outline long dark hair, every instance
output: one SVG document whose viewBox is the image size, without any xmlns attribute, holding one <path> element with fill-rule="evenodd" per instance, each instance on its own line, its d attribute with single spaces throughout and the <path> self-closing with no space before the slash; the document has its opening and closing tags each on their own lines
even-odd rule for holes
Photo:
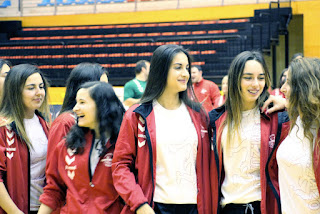
<svg viewBox="0 0 320 214">
<path fill-rule="evenodd" d="M 106 133 L 108 132 L 110 135 L 110 141 L 113 145 L 116 142 L 125 110 L 122 104 L 116 95 L 111 85 L 107 83 L 97 81 L 85 83 L 78 88 L 81 89 L 88 89 L 90 97 L 94 100 L 97 110 L 97 119 L 99 123 L 100 141 L 101 145 L 103 149 L 100 154 L 101 157 L 106 151 Z M 89 130 L 88 128 L 80 127 L 76 123 L 72 128 L 66 137 L 66 147 L 72 149 L 76 149 L 76 154 L 82 152 L 85 144 L 85 135 Z"/>
<path fill-rule="evenodd" d="M 89 63 L 85 62 L 79 64 L 72 70 L 68 79 L 67 80 L 66 89 L 66 93 L 64 99 L 63 104 L 60 111 L 60 114 L 67 111 L 71 111 L 75 105 L 76 103 L 76 94 L 81 84 L 91 81 L 99 81 L 100 79 L 103 74 L 108 74 L 106 69 L 99 64 L 97 63 Z"/>
<path fill-rule="evenodd" d="M 233 131 L 238 131 L 240 126 L 241 118 L 242 107 L 243 103 L 241 95 L 241 80 L 245 66 L 247 61 L 252 60 L 259 62 L 263 68 L 265 76 L 265 85 L 263 90 L 257 101 L 256 105 L 261 107 L 269 95 L 268 90 L 271 84 L 270 75 L 263 56 L 260 52 L 254 51 L 244 51 L 236 56 L 232 62 L 229 69 L 228 76 L 228 97 L 227 95 L 225 106 L 228 113 L 226 119 L 223 123 L 219 131 L 220 135 L 224 127 L 226 124 L 228 128 L 227 137 L 228 144 L 232 134 L 236 132 Z"/>
<path fill-rule="evenodd" d="M 151 59 L 150 70 L 145 91 L 141 99 L 141 103 L 146 103 L 151 101 L 160 97 L 165 89 L 167 82 L 168 74 L 170 66 L 174 57 L 179 53 L 183 53 L 188 57 L 188 62 L 190 66 L 188 70 L 190 77 L 191 75 L 191 70 L 190 70 L 192 59 L 187 50 L 181 46 L 175 45 L 162 45 L 155 50 Z M 187 90 L 179 92 L 179 98 L 188 106 L 197 111 L 200 111 L 201 107 L 200 103 L 193 102 L 189 97 L 189 95 L 193 97 L 193 100 L 197 100 L 195 97 L 192 87 L 192 82 L 190 78 L 187 84 Z"/>
<path fill-rule="evenodd" d="M 32 75 L 39 72 L 44 84 L 45 95 L 44 100 L 42 104 L 38 110 L 42 113 L 43 116 L 47 119 L 49 118 L 48 95 L 48 83 L 37 67 L 33 65 L 27 64 L 21 64 L 16 66 L 12 67 L 10 71 L 6 77 L 6 80 L 4 84 L 3 99 L 0 105 L 0 116 L 7 119 L 7 123 L 15 122 L 15 123 L 19 136 L 30 146 L 29 140 L 25 131 L 23 120 L 25 117 L 25 110 L 22 93 L 27 79 Z"/>
</svg>

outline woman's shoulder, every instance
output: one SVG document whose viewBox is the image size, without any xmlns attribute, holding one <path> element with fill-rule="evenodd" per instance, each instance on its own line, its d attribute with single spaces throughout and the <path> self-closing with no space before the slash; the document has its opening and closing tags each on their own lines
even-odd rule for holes
<svg viewBox="0 0 320 214">
<path fill-rule="evenodd" d="M 61 125 L 62 124 L 73 124 L 71 125 L 75 124 L 76 120 L 76 117 L 73 112 L 71 112 L 67 111 L 69 112 L 64 112 L 61 114 L 53 121 L 52 126 L 53 126 L 57 124 Z"/>
</svg>

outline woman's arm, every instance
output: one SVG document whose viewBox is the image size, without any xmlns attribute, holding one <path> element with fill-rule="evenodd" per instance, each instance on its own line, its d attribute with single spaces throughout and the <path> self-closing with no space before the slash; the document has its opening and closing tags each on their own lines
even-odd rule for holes
<svg viewBox="0 0 320 214">
<path fill-rule="evenodd" d="M 38 211 L 38 214 L 50 214 L 53 210 L 48 206 L 44 204 L 41 204 L 41 205 Z"/>
<path fill-rule="evenodd" d="M 23 213 L 15 204 L 8 193 L 6 188 L 3 182 L 0 182 L 0 205 L 1 207 L 6 213 L 11 214 L 23 214 Z"/>
<path fill-rule="evenodd" d="M 136 119 L 135 113 L 127 111 L 122 122 L 114 153 L 113 157 L 112 166 L 112 175 L 115 188 L 119 194 L 123 199 L 129 206 L 131 211 L 135 211 L 143 204 L 147 203 L 148 201 L 142 190 L 141 186 L 137 183 L 135 175 L 132 171 L 134 167 L 135 163 L 135 158 L 137 154 L 136 142 L 135 131 L 135 127 L 138 127 L 137 117 Z"/>
</svg>

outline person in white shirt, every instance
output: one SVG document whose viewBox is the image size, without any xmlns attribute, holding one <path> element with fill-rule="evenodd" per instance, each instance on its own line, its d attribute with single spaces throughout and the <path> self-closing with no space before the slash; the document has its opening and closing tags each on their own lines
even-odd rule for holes
<svg viewBox="0 0 320 214">
<path fill-rule="evenodd" d="M 49 113 L 47 89 L 48 84 L 38 68 L 36 66 L 28 64 L 22 64 L 13 67 L 7 75 L 6 80 L 4 84 L 3 99 L 0 106 L 0 165 L 0 213 L 6 212 L 7 213 L 37 213 L 40 206 L 39 197 L 43 190 L 45 183 L 45 167 L 46 163 L 48 127 L 47 122 L 49 118 Z"/>
<path fill-rule="evenodd" d="M 188 95 L 195 96 L 192 92 L 192 83 L 190 78 L 191 56 L 183 47 L 176 45 L 164 45 L 157 48 L 153 53 L 147 85 L 139 106 L 133 106 L 127 111 L 122 124 L 115 150 L 112 168 L 115 188 L 126 203 L 123 213 L 151 214 L 181 214 L 204 214 L 211 213 L 210 208 L 211 204 L 210 195 L 209 170 L 209 159 L 210 151 L 207 114 L 200 104 L 192 101 Z"/>
<path fill-rule="evenodd" d="M 215 213 L 220 211 L 224 214 L 251 213 L 257 214 L 264 213 L 274 213 L 269 210 L 274 200 L 266 181 L 265 167 L 270 151 L 274 144 L 271 140 L 277 134 L 278 120 L 277 114 L 267 114 L 261 110 L 264 102 L 268 97 L 268 89 L 271 83 L 269 73 L 263 57 L 260 52 L 252 51 L 244 51 L 236 56 L 232 62 L 228 74 L 228 90 L 225 104 L 220 108 L 215 109 L 209 112 L 210 122 L 213 132 L 213 142 L 211 160 L 211 185 L 213 210 Z"/>
<path fill-rule="evenodd" d="M 319 132 L 320 124 L 320 60 L 316 58 L 300 58 L 292 61 L 288 70 L 288 77 L 281 90 L 285 95 L 287 103 L 286 104 L 290 120 L 290 130 L 289 134 L 279 146 L 275 155 L 278 167 L 278 177 L 280 193 L 281 208 L 282 214 L 299 214 L 304 213 L 313 214 L 320 213 L 320 199 L 319 195 L 320 189 L 320 166 L 319 162 L 320 148 L 320 136 Z"/>
</svg>

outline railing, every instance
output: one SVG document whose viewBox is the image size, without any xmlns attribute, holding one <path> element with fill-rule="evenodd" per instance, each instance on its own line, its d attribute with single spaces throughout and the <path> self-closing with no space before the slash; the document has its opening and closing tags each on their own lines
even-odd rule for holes
<svg viewBox="0 0 320 214">
<path fill-rule="evenodd" d="M 0 17 L 21 16 L 55 15 L 99 13 L 118 12 L 132 12 L 141 11 L 164 10 L 172 9 L 193 8 L 216 6 L 232 5 L 247 4 L 268 3 L 271 1 L 269 0 L 198 0 L 197 1 L 193 0 L 0 0 Z"/>
</svg>

